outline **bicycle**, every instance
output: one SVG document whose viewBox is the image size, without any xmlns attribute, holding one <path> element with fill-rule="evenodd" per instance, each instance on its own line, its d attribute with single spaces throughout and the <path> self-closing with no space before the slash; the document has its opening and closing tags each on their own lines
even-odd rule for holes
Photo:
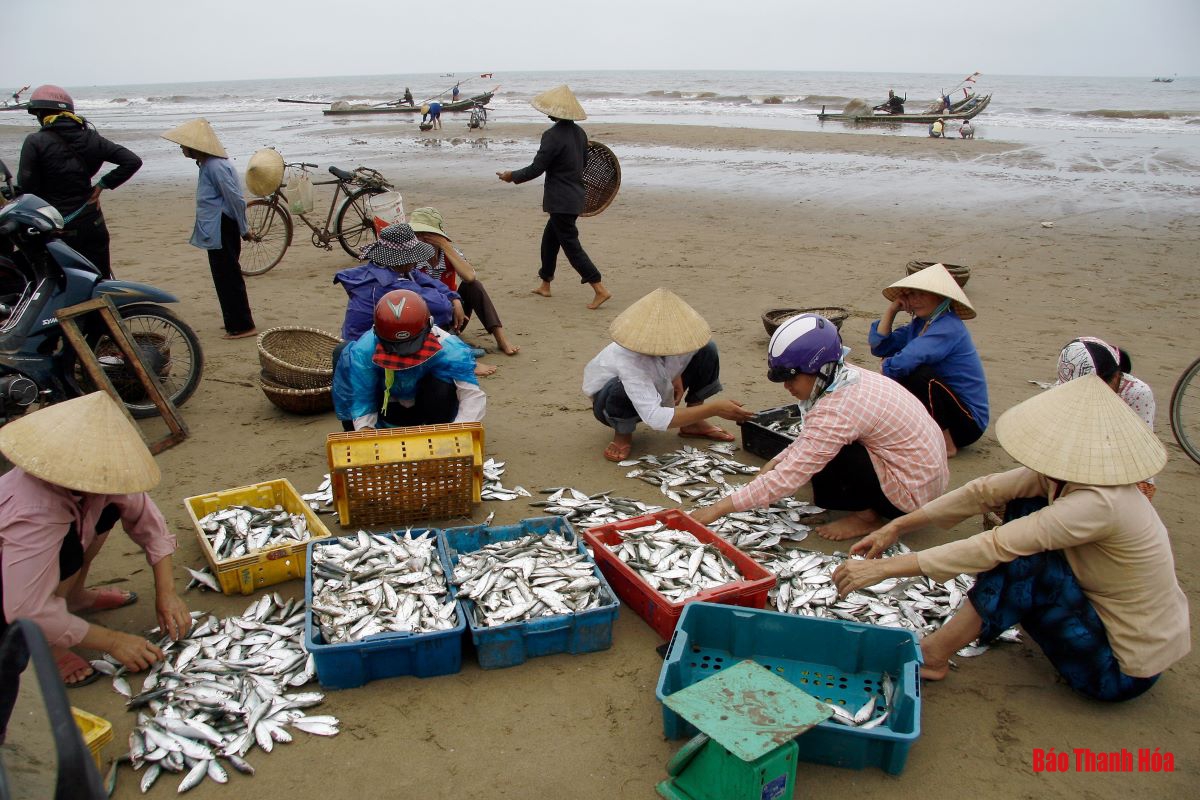
<svg viewBox="0 0 1200 800">
<path fill-rule="evenodd" d="M 1170 422 L 1173 434 L 1184 452 L 1195 462 L 1200 464 L 1200 380 L 1193 389 L 1193 383 L 1200 372 L 1200 358 L 1196 358 L 1185 370 L 1174 387 L 1170 402 Z"/>
<path fill-rule="evenodd" d="M 472 130 L 484 127 L 487 123 L 487 110 L 481 103 L 477 102 L 471 108 L 470 116 L 468 122 L 468 129 Z"/>
<path fill-rule="evenodd" d="M 332 251 L 334 238 L 349 255 L 358 258 L 361 245 L 376 238 L 372 212 L 368 206 L 369 197 L 395 189 L 377 170 L 358 166 L 352 173 L 331 165 L 328 170 L 336 180 L 312 182 L 314 186 L 337 185 L 323 226 L 318 227 L 303 212 L 295 215 L 312 230 L 312 244 Z M 281 186 L 268 197 L 254 200 L 247 204 L 247 218 L 251 238 L 243 247 L 240 272 L 247 276 L 262 275 L 279 263 L 292 241 L 294 225 L 288 199 Z M 286 168 L 298 170 L 305 174 L 319 165 L 300 162 L 285 164 Z M 345 199 L 339 207 L 338 200 L 344 193 Z"/>
</svg>

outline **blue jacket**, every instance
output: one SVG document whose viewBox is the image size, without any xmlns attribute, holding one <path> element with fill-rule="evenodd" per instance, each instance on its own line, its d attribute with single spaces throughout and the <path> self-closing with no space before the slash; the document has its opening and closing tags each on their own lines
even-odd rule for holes
<svg viewBox="0 0 1200 800">
<path fill-rule="evenodd" d="M 403 370 L 389 371 L 378 366 L 372 360 L 377 344 L 375 333 L 371 328 L 344 348 L 335 367 L 332 392 L 336 417 L 341 420 L 353 420 L 368 414 L 380 412 L 388 372 L 392 375 L 391 398 L 409 400 L 415 399 L 418 380 L 429 374 L 447 382 L 459 381 L 479 385 L 474 373 L 475 363 L 470 347 L 457 337 L 449 334 L 441 338 L 442 350 L 418 366 Z M 381 417 L 379 427 L 387 426 Z"/>
<path fill-rule="evenodd" d="M 196 217 L 190 244 L 202 249 L 213 250 L 221 248 L 221 219 L 223 215 L 232 217 L 238 224 L 240 234 L 245 235 L 249 229 L 247 223 L 244 200 L 237 175 L 228 159 L 211 156 L 200 162 L 196 196 Z"/>
<path fill-rule="evenodd" d="M 344 340 L 351 342 L 373 327 L 373 314 L 377 302 L 389 291 L 403 289 L 415 291 L 425 300 L 435 324 L 446 329 L 451 329 L 453 320 L 452 300 L 460 300 L 459 294 L 449 289 L 445 284 L 416 269 L 411 271 L 407 278 L 392 269 L 369 262 L 367 264 L 342 270 L 336 273 L 333 282 L 342 284 L 349 297 L 341 335 Z"/>
<path fill-rule="evenodd" d="M 923 335 L 917 335 L 926 323 L 922 318 L 916 316 L 908 326 L 894 327 L 891 335 L 884 337 L 878 333 L 879 319 L 871 323 L 868 340 L 873 354 L 883 358 L 881 372 L 888 377 L 899 378 L 908 375 L 923 365 L 928 365 L 968 408 L 982 431 L 989 422 L 989 408 L 986 379 L 980 359 L 967 328 L 951 309 L 935 320 Z"/>
</svg>

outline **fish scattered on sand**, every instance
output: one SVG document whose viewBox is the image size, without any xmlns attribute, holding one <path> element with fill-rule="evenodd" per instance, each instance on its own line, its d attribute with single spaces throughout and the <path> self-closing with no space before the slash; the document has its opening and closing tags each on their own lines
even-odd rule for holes
<svg viewBox="0 0 1200 800">
<path fill-rule="evenodd" d="M 329 474 L 325 474 L 322 482 L 315 492 L 301 495 L 302 500 L 304 500 L 312 510 L 318 513 L 336 513 L 336 508 L 333 508 L 333 493 L 332 482 Z"/>
<path fill-rule="evenodd" d="M 510 489 L 503 486 L 501 478 L 505 470 L 505 463 L 488 458 L 483 465 L 484 482 L 481 488 L 481 500 L 511 501 L 521 497 L 532 497 L 531 493 L 523 487 L 518 485 Z"/>
<path fill-rule="evenodd" d="M 619 521 L 663 510 L 663 508 L 629 498 L 611 496 L 607 491 L 588 495 L 572 487 L 553 487 L 538 490 L 548 496 L 546 500 L 532 501 L 529 506 L 541 508 L 547 513 L 566 518 L 578 527 L 587 528 Z"/>
</svg>

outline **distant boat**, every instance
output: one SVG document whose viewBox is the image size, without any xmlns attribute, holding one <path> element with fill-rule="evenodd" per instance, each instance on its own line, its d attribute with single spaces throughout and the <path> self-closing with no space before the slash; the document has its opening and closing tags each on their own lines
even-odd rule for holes
<svg viewBox="0 0 1200 800">
<path fill-rule="evenodd" d="M 421 105 L 408 106 L 404 105 L 391 105 L 380 107 L 364 106 L 353 106 L 323 109 L 323 115 L 386 114 L 394 114 L 401 113 L 406 114 L 421 113 Z M 491 91 L 455 102 L 442 104 L 442 112 L 468 111 L 477 103 L 485 105 L 492 99 L 494 92 Z"/>
<path fill-rule="evenodd" d="M 969 120 L 984 110 L 990 102 L 991 94 L 978 98 L 974 95 L 954 105 L 951 112 L 890 114 L 884 113 L 871 113 L 859 115 L 840 113 L 827 113 L 823 110 L 818 116 L 819 121 L 840 121 L 858 123 L 908 123 L 929 124 L 939 119 L 950 120 Z"/>
<path fill-rule="evenodd" d="M 1171 83 L 1176 79 L 1173 77 L 1156 77 L 1152 79 L 1152 82 L 1165 83 Z"/>
</svg>

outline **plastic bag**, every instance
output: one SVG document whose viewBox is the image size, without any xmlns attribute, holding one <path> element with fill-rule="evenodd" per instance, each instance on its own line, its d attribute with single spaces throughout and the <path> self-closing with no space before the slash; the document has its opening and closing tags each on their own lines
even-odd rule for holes
<svg viewBox="0 0 1200 800">
<path fill-rule="evenodd" d="M 287 195 L 290 201 L 290 211 L 295 214 L 306 214 L 312 212 L 315 208 L 315 200 L 312 182 L 307 172 L 301 171 L 292 175 L 287 186 Z"/>
</svg>

